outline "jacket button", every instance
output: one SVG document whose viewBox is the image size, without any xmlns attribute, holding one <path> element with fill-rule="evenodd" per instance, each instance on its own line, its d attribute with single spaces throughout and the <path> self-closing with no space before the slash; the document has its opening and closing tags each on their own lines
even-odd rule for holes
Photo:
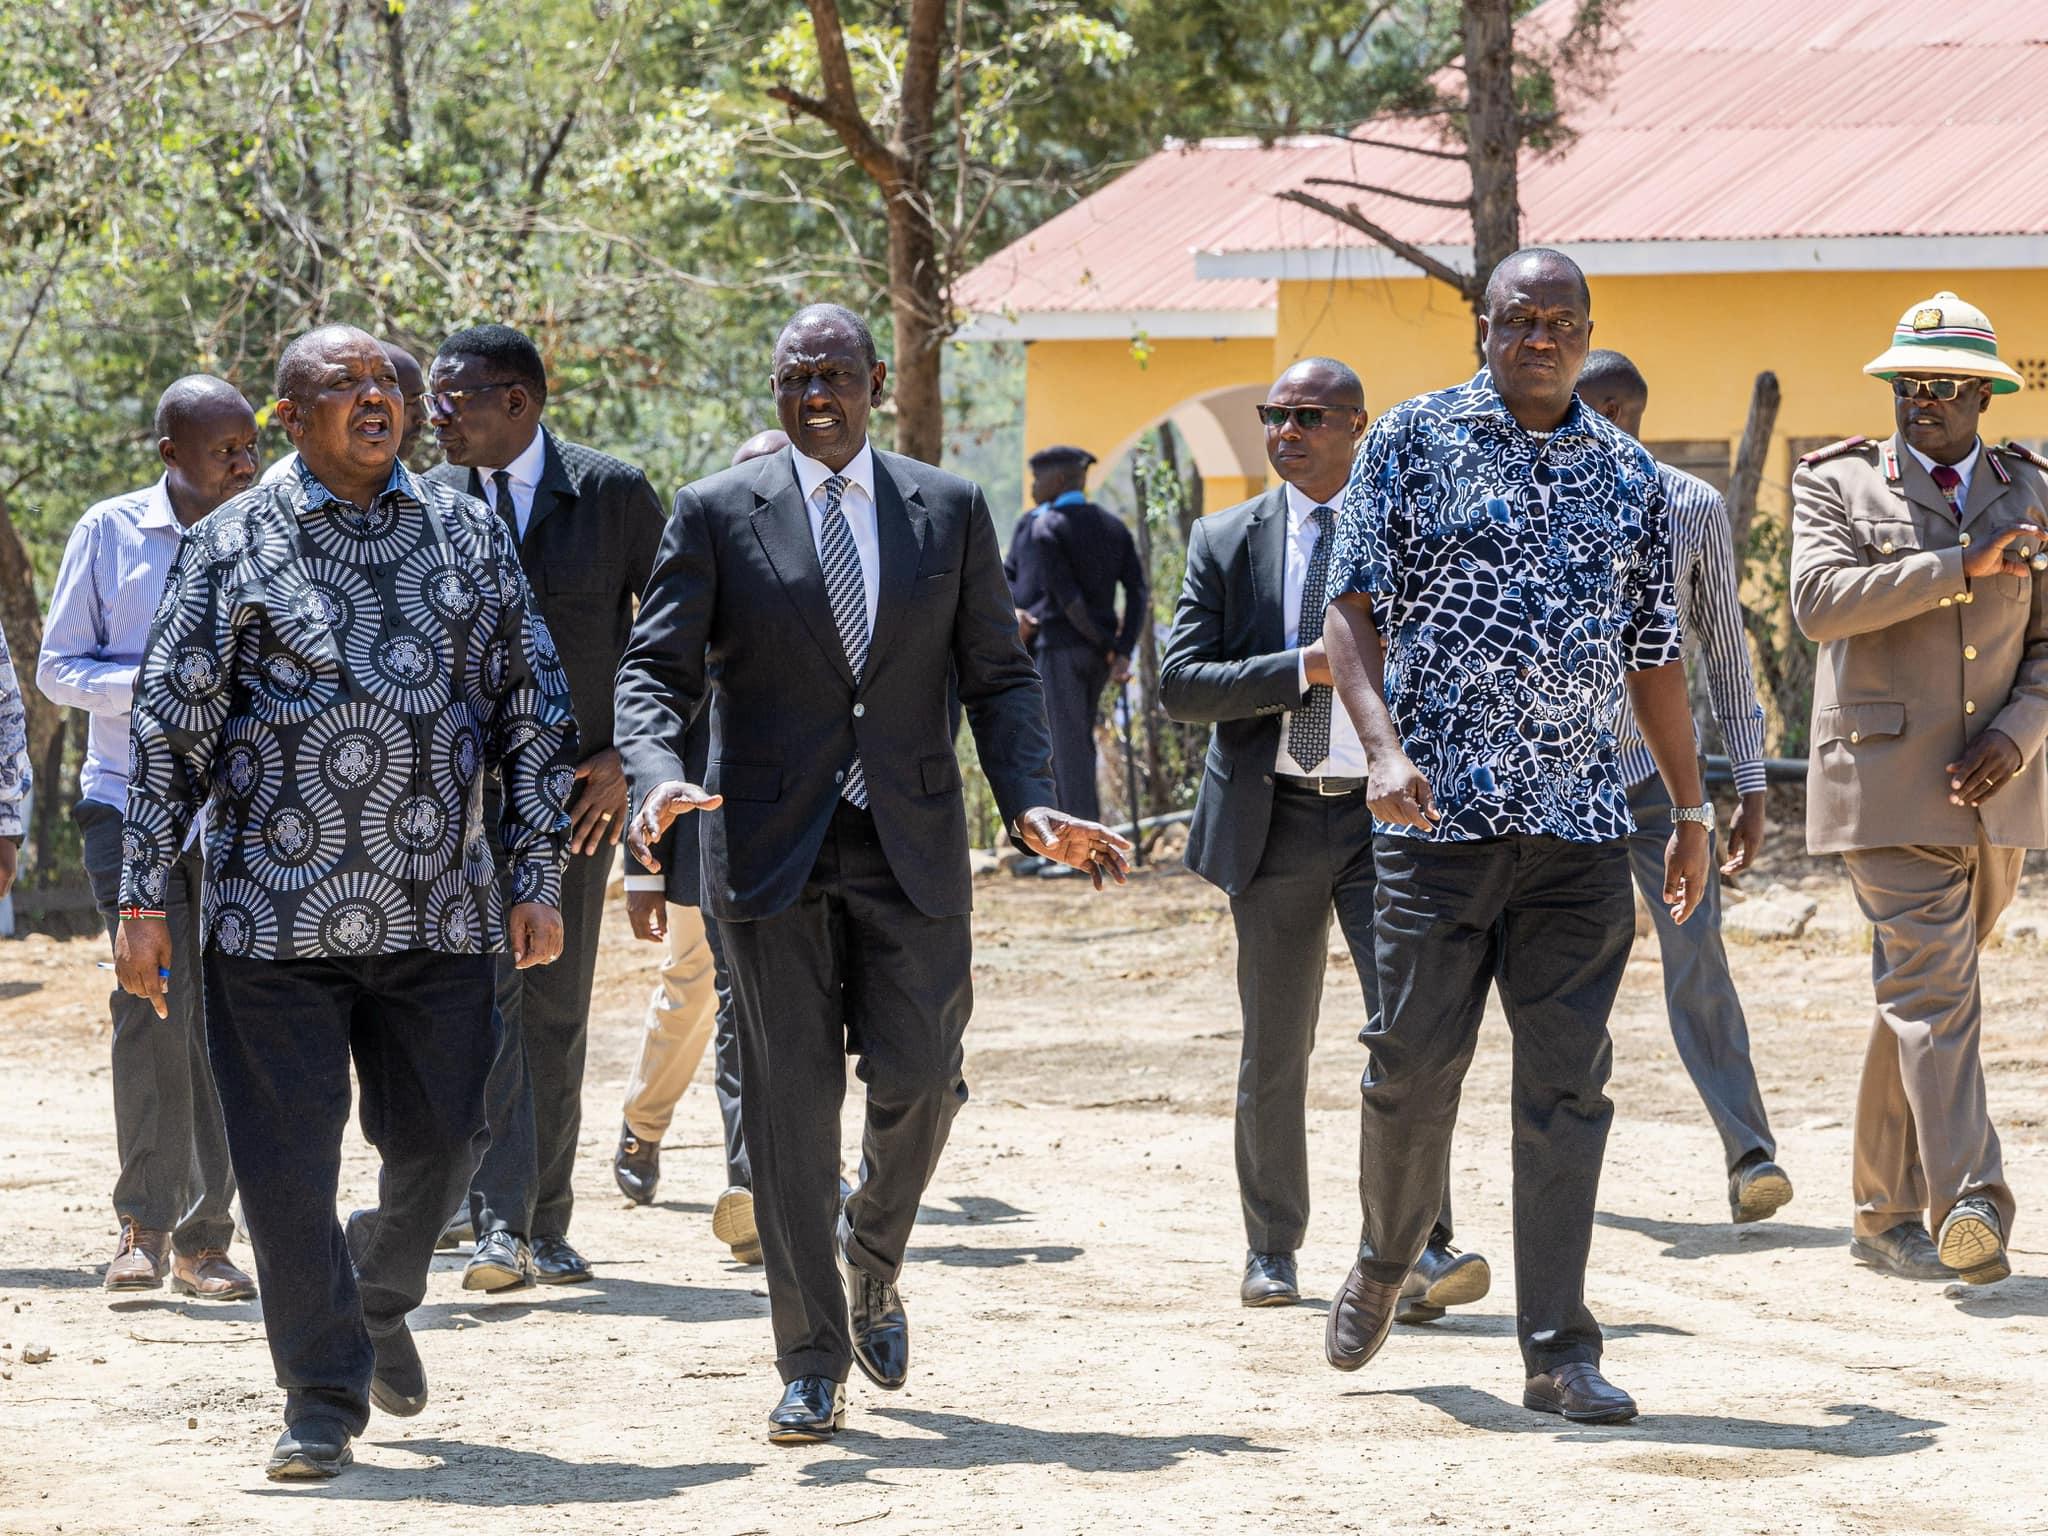
<svg viewBox="0 0 2048 1536">
<path fill-rule="evenodd" d="M 1852 745 L 1860 743 L 1860 732 L 1852 731 L 1849 738 Z"/>
<path fill-rule="evenodd" d="M 834 778 L 835 784 L 843 784 L 845 777 L 845 772 L 843 770 L 835 772 Z"/>
<path fill-rule="evenodd" d="M 1953 606 L 1954 599 L 1950 597 L 1942 597 L 1939 605 L 1945 608 Z"/>
<path fill-rule="evenodd" d="M 725 895 L 728 900 L 736 900 L 737 893 L 735 888 L 728 886 L 725 890 Z"/>
<path fill-rule="evenodd" d="M 1270 785 L 1274 783 L 1274 777 L 1270 773 L 1263 775 L 1263 783 Z"/>
<path fill-rule="evenodd" d="M 852 713 L 854 718 L 863 718 L 865 711 L 865 706 L 861 703 L 857 703 L 853 706 Z"/>
<path fill-rule="evenodd" d="M 1886 540 L 1881 546 L 1881 553 L 1889 555 L 1895 552 L 1895 545 L 1893 541 Z"/>
<path fill-rule="evenodd" d="M 1968 532 L 1964 532 L 1959 535 L 1959 545 L 1965 548 L 1969 547 L 1971 540 L 1971 536 Z"/>
<path fill-rule="evenodd" d="M 1964 657 L 1968 660 L 1973 660 L 1977 659 L 1978 653 L 1977 648 L 1973 645 L 1966 645 L 1963 650 Z"/>
<path fill-rule="evenodd" d="M 1973 715 L 1976 711 L 1977 707 L 1973 700 L 1966 700 L 1964 705 L 1965 713 Z"/>
</svg>

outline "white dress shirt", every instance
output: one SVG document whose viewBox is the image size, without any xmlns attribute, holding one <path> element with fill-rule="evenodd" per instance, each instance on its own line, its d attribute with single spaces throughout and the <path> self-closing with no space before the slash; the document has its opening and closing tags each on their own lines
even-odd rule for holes
<svg viewBox="0 0 2048 1536">
<path fill-rule="evenodd" d="M 1320 533 L 1312 514 L 1318 505 L 1332 505 L 1315 502 L 1291 484 L 1285 486 L 1288 525 L 1283 583 L 1284 644 L 1289 648 L 1298 648 L 1303 595 L 1309 567 Z M 1355 728 L 1341 700 L 1333 696 L 1328 757 L 1312 771 L 1315 777 L 1364 777 L 1366 770 L 1365 755 Z M 1294 759 L 1289 748 L 1294 713 L 1284 715 L 1274 771 L 1284 774 L 1307 775 L 1311 773 Z M 1308 687 L 1305 658 L 1298 658 L 1298 672 L 1304 697 Z"/>
<path fill-rule="evenodd" d="M 855 457 L 838 473 L 849 481 L 842 494 L 841 507 L 860 562 L 869 630 L 872 636 L 879 593 L 878 527 L 875 495 L 876 469 L 870 445 L 865 440 Z M 792 447 L 792 459 L 822 567 L 824 560 L 822 535 L 825 506 L 824 482 L 835 473 L 827 466 Z"/>
<path fill-rule="evenodd" d="M 513 501 L 518 538 L 523 542 L 529 523 L 539 481 L 544 472 L 546 455 L 544 434 L 537 427 L 527 447 L 508 464 L 501 467 L 510 474 L 510 492 Z M 497 508 L 497 487 L 494 478 L 499 469 L 478 466 L 475 471 L 480 481 L 482 498 L 494 512 Z"/>
<path fill-rule="evenodd" d="M 1954 503 L 1959 513 L 1967 504 L 1973 473 L 1981 457 L 1982 443 L 1980 438 L 1973 446 L 1969 455 L 1962 461 L 1952 466 L 1960 478 L 1956 489 Z M 1931 476 L 1936 462 L 1907 441 L 1908 451 Z"/>
</svg>

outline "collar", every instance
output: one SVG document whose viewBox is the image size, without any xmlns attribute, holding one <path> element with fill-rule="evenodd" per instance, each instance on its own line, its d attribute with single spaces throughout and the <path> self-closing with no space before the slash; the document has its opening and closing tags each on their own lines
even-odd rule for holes
<svg viewBox="0 0 2048 1536">
<path fill-rule="evenodd" d="M 1483 367 L 1471 379 L 1447 392 L 1454 398 L 1449 415 L 1453 418 L 1494 418 L 1535 441 L 1586 433 L 1589 412 L 1575 392 L 1564 417 L 1555 428 L 1544 434 L 1530 433 L 1517 422 L 1493 382 L 1489 368 Z"/>
<path fill-rule="evenodd" d="M 1983 442 L 1978 438 L 1966 458 L 1952 466 L 1958 474 L 1962 484 L 1968 484 L 1983 453 Z M 1907 450 L 1931 476 L 1936 462 L 1901 437 Z"/>
<path fill-rule="evenodd" d="M 1326 503 L 1316 502 L 1290 482 L 1283 482 L 1288 525 L 1290 535 L 1298 534 L 1305 523 L 1309 522 L 1316 507 L 1329 506 L 1334 513 L 1336 506 L 1334 501 Z"/>
<path fill-rule="evenodd" d="M 853 486 L 864 492 L 871 504 L 876 503 L 874 459 L 870 443 L 865 440 L 854 457 L 839 473 Z M 802 496 L 807 506 L 819 488 L 834 472 L 821 462 L 806 455 L 792 446 L 791 451 L 792 461 Z"/>
<path fill-rule="evenodd" d="M 1062 493 L 1045 505 L 1055 508 L 1066 508 L 1086 504 L 1088 499 L 1085 492 L 1080 490 L 1072 490 Z"/>
<path fill-rule="evenodd" d="M 502 467 L 515 483 L 523 487 L 538 487 L 546 465 L 546 435 L 544 429 L 537 427 L 528 445 L 511 461 Z M 498 468 L 486 469 L 479 467 L 476 472 L 480 483 L 488 489 Z"/>
<path fill-rule="evenodd" d="M 328 504 L 352 506 L 326 487 L 311 470 L 301 456 L 294 467 L 296 472 L 293 483 L 298 493 L 298 509 L 301 514 L 315 510 Z M 395 460 L 390 478 L 376 499 L 380 501 L 395 494 L 417 505 L 425 505 L 420 486 L 401 460 Z"/>
<path fill-rule="evenodd" d="M 179 525 L 174 508 L 169 498 L 166 474 L 143 493 L 143 508 L 137 524 L 140 529 L 165 528 L 177 529 Z"/>
</svg>

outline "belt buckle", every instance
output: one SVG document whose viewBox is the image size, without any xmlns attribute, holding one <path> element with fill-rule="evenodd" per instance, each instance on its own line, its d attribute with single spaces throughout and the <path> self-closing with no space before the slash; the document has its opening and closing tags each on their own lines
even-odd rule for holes
<svg viewBox="0 0 2048 1536">
<path fill-rule="evenodd" d="M 1319 796 L 1332 798 L 1341 797 L 1350 793 L 1350 789 L 1339 789 L 1328 787 L 1329 781 L 1326 777 L 1318 776 L 1314 781 Z"/>
</svg>

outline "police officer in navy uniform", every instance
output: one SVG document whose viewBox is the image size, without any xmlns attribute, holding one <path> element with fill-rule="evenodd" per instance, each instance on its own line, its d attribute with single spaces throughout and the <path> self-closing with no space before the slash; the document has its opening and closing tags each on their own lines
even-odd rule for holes
<svg viewBox="0 0 2048 1536">
<path fill-rule="evenodd" d="M 1109 681 L 1128 682 L 1131 656 L 1148 613 L 1148 587 L 1132 534 L 1117 517 L 1087 499 L 1084 481 L 1095 456 L 1076 446 L 1048 446 L 1031 456 L 1032 494 L 1038 505 L 1017 528 L 1007 566 L 1022 631 L 1042 679 L 1054 747 L 1054 771 L 1060 808 L 1090 820 L 1099 818 L 1094 729 L 1102 693 Z M 1120 622 L 1115 607 L 1115 593 L 1121 585 L 1124 604 Z"/>
</svg>

